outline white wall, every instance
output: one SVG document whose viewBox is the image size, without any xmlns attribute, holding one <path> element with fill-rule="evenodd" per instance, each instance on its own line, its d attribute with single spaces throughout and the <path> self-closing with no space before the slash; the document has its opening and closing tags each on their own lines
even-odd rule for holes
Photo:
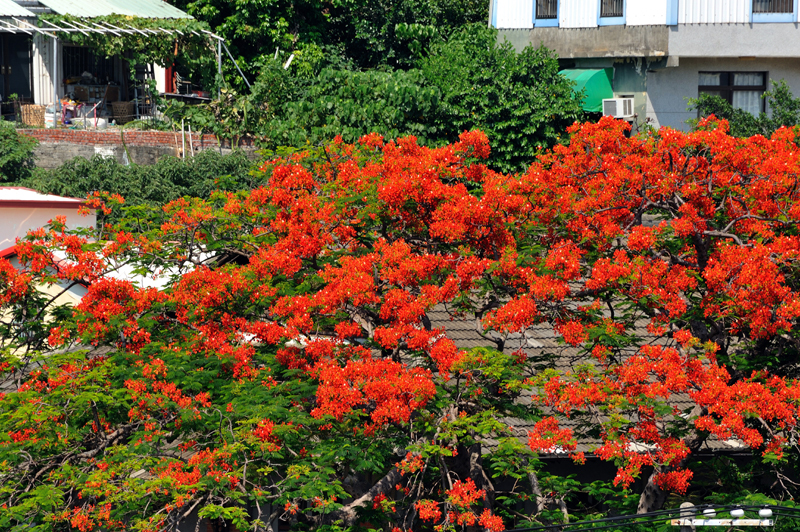
<svg viewBox="0 0 800 532">
<path fill-rule="evenodd" d="M 166 92 L 166 69 L 158 64 L 154 64 L 153 67 L 154 76 L 156 83 L 156 90 L 160 93 Z"/>
<path fill-rule="evenodd" d="M 597 27 L 598 12 L 599 4 L 598 0 L 559 0 L 560 4 L 559 15 L 559 27 L 564 28 L 586 28 Z"/>
<path fill-rule="evenodd" d="M 63 207 L 44 208 L 0 207 L 0 251 L 15 245 L 16 239 L 25 236 L 29 230 L 44 227 L 49 221 L 60 215 L 66 216 L 68 229 L 93 226 L 96 224 L 96 217 L 94 213 L 87 216 L 78 215 L 77 209 L 67 209 Z"/>
<path fill-rule="evenodd" d="M 533 0 L 494 0 L 494 8 L 496 12 L 496 27 L 499 29 L 529 29 L 533 27 Z"/>
<path fill-rule="evenodd" d="M 671 0 L 628 0 L 626 8 L 626 24 L 631 26 L 644 25 L 662 25 L 667 23 L 667 10 Z"/>
<path fill-rule="evenodd" d="M 33 72 L 33 94 L 35 103 L 45 105 L 53 103 L 52 63 L 53 49 L 53 39 L 38 33 L 33 38 L 32 52 Z M 57 89 L 59 98 L 63 97 L 63 86 L 61 83 L 63 76 L 61 61 L 58 61 L 56 80 L 58 80 Z M 58 47 L 57 57 L 62 57 L 62 44 L 59 40 Z"/>
<path fill-rule="evenodd" d="M 751 0 L 626 0 L 626 25 L 651 25 L 668 24 L 671 9 L 677 2 L 677 21 L 671 21 L 681 24 L 750 24 Z M 599 0 L 559 0 L 559 26 L 563 28 L 588 28 L 597 26 Z M 505 29 L 530 28 L 533 14 L 533 0 L 495 0 L 495 8 L 497 12 L 497 28 Z"/>
<path fill-rule="evenodd" d="M 751 0 L 679 0 L 678 24 L 744 24 L 750 22 Z"/>
</svg>

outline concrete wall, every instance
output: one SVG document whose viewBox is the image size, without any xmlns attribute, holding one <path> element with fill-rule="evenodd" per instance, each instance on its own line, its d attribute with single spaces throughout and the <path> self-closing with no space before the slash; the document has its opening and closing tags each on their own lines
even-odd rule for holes
<svg viewBox="0 0 800 532">
<path fill-rule="evenodd" d="M 788 23 L 766 23 L 764 24 L 736 24 L 680 25 L 669 28 L 668 54 L 680 57 L 789 57 L 800 58 L 800 25 Z"/>
<path fill-rule="evenodd" d="M 741 57 L 800 58 L 800 24 L 775 23 L 761 24 L 698 24 L 626 26 L 605 26 L 589 28 L 574 28 L 540 27 L 529 29 L 505 29 L 499 31 L 499 38 L 508 40 L 519 50 L 530 44 L 534 46 L 543 45 L 554 50 L 563 58 L 602 57 L 663 57 L 668 55 L 678 57 Z"/>
<path fill-rule="evenodd" d="M 25 129 L 18 132 L 39 140 L 39 144 L 34 153 L 37 167 L 51 169 L 57 168 L 67 160 L 79 156 L 88 159 L 96 155 L 113 157 L 123 164 L 132 164 L 148 165 L 165 156 L 182 156 L 184 143 L 179 132 L 147 131 L 129 131 L 124 133 L 125 145 L 120 131 L 99 131 L 36 129 Z M 231 151 L 229 143 L 220 146 L 215 136 L 194 133 L 190 143 L 188 133 L 185 140 L 186 157 L 191 156 L 189 151 L 190 147 L 196 152 L 207 149 L 215 149 L 227 154 Z M 250 139 L 243 139 L 239 147 L 245 150 L 254 159 L 257 155 L 257 150 Z"/>
<path fill-rule="evenodd" d="M 647 96 L 649 100 L 647 116 L 651 118 L 655 126 L 665 126 L 685 130 L 689 128 L 685 120 L 697 118 L 696 112 L 687 110 L 687 98 L 696 98 L 698 94 L 699 71 L 767 71 L 769 80 L 773 82 L 784 78 L 795 95 L 800 95 L 800 61 L 785 59 L 763 59 L 753 60 L 726 58 L 682 58 L 678 67 L 658 69 L 647 73 Z"/>
<path fill-rule="evenodd" d="M 55 170 L 65 162 L 75 157 L 82 157 L 89 159 L 96 155 L 107 157 L 112 157 L 122 164 L 128 164 L 151 165 L 164 156 L 180 156 L 180 150 L 172 146 L 129 146 L 127 155 L 123 146 L 83 145 L 66 142 L 42 143 L 38 145 L 34 152 L 36 167 Z"/>
<path fill-rule="evenodd" d="M 557 28 L 535 28 L 528 30 L 499 30 L 499 40 L 506 39 L 519 51 L 529 44 L 537 48 L 540 44 L 556 51 L 561 58 L 635 57 L 664 57 L 669 53 L 670 35 L 668 26 L 603 26 L 592 28 L 569 29 Z"/>
</svg>

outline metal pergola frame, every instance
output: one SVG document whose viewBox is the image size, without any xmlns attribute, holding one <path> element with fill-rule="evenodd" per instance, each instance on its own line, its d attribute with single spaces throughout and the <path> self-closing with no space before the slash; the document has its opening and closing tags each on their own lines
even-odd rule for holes
<svg viewBox="0 0 800 532">
<path fill-rule="evenodd" d="M 139 34 L 149 37 L 165 34 L 172 35 L 186 35 L 182 31 L 175 29 L 167 29 L 159 27 L 158 30 L 150 29 L 141 29 L 125 24 L 126 28 L 119 27 L 104 21 L 96 22 L 90 19 L 82 19 L 73 23 L 62 21 L 64 25 L 59 26 L 46 20 L 39 19 L 49 27 L 39 27 L 21 18 L 13 17 L 0 18 L 0 33 L 24 33 L 30 35 L 37 33 L 53 39 L 53 47 L 52 76 L 54 111 L 58 103 L 57 89 L 58 41 L 57 33 L 80 33 L 87 36 L 91 33 L 122 35 Z M 222 48 L 224 47 L 229 56 L 233 58 L 225 43 L 225 39 L 207 30 L 190 30 L 189 32 L 198 37 L 205 37 L 216 43 L 218 73 L 222 78 Z M 234 64 L 247 85 L 251 87 L 235 60 Z M 9 22 L 9 18 L 14 21 L 16 25 Z"/>
</svg>

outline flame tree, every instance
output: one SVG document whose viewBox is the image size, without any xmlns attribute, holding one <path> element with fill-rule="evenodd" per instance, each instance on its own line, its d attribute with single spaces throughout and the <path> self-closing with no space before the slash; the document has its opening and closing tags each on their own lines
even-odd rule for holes
<svg viewBox="0 0 800 532">
<path fill-rule="evenodd" d="M 283 520 L 302 528 L 355 527 L 446 530 L 478 525 L 496 532 L 526 522 L 551 522 L 599 511 L 576 494 L 590 494 L 607 505 L 634 493 L 640 513 L 660 508 L 669 493 L 691 493 L 697 451 L 711 440 L 732 440 L 749 449 L 773 483 L 767 495 L 793 497 L 800 385 L 796 381 L 800 308 L 798 148 L 794 131 L 782 128 L 770 138 L 730 138 L 725 122 L 706 121 L 693 134 L 664 129 L 648 137 L 626 138 L 626 124 L 607 119 L 572 127 L 570 143 L 546 152 L 522 175 L 500 175 L 482 164 L 491 149 L 482 132 L 465 132 L 455 144 L 430 150 L 409 137 L 386 143 L 378 135 L 290 154 L 261 165 L 258 189 L 174 201 L 161 209 L 129 208 L 120 223 L 71 234 L 58 219 L 17 244 L 18 266 L 0 259 L 3 342 L 0 412 L 0 528 L 43 530 L 191 529 L 199 516 L 216 526 L 263 531 Z M 568 370 L 515 347 L 511 340 L 543 326 L 578 355 Z M 571 455 L 577 467 L 589 460 L 610 461 L 616 470 L 604 483 L 584 483 L 547 472 L 539 454 Z M 461 350 L 447 334 L 447 324 L 430 320 L 432 310 L 473 325 L 491 347 Z M 55 308 L 38 290 L 47 284 L 84 284 L 88 292 L 75 309 Z M 121 198 L 97 193 L 91 202 L 101 215 L 122 202 Z M 521 439 L 509 419 L 532 427 Z M 596 441 L 590 456 L 579 450 L 582 441 Z"/>
</svg>

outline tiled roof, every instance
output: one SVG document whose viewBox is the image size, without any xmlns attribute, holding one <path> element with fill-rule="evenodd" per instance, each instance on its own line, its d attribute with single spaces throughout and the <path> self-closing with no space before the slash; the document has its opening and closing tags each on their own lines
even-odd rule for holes
<svg viewBox="0 0 800 532">
<path fill-rule="evenodd" d="M 505 337 L 504 351 L 510 353 L 522 349 L 530 358 L 535 358 L 537 365 L 541 364 L 563 372 L 570 371 L 578 364 L 595 363 L 594 359 L 582 352 L 581 348 L 566 345 L 550 324 L 541 323 L 528 328 L 523 334 L 517 333 L 510 334 Z M 467 350 L 478 347 L 491 347 L 496 348 L 496 344 L 491 341 L 473 316 L 454 316 L 444 305 L 439 305 L 427 313 L 432 327 L 445 329 L 447 337 L 454 341 L 458 348 Z M 524 443 L 535 422 L 517 418 L 506 418 L 502 421 L 510 426 L 514 435 Z M 663 345 L 669 341 L 666 337 L 656 337 L 647 330 L 648 319 L 641 319 L 636 322 L 634 332 L 645 343 Z M 737 440 L 721 441 L 711 436 L 704 443 L 700 450 L 740 450 L 744 448 L 743 443 Z M 589 454 L 602 444 L 601 439 L 584 435 L 578 442 L 577 450 Z M 683 411 L 689 411 L 694 405 L 688 395 L 678 395 L 673 398 L 673 404 Z M 574 418 L 561 420 L 560 425 L 565 428 L 571 428 L 580 434 L 583 421 Z M 640 346 L 633 346 L 622 351 L 629 356 L 636 353 Z M 530 395 L 524 395 L 517 400 L 523 404 L 530 404 Z M 496 440 L 485 440 L 484 445 L 491 449 L 497 445 Z"/>
</svg>

